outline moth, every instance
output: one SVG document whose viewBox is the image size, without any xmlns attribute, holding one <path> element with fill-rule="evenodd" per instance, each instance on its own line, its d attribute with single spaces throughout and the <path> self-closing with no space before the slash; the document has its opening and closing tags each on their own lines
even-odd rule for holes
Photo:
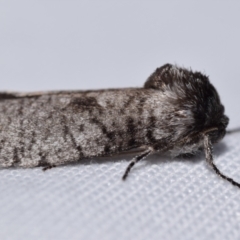
<svg viewBox="0 0 240 240">
<path fill-rule="evenodd" d="M 198 151 L 204 150 L 207 162 L 219 176 L 239 187 L 239 183 L 221 173 L 213 162 L 212 149 L 212 144 L 216 143 L 224 137 L 229 119 L 224 113 L 224 107 L 221 103 L 218 93 L 206 75 L 176 65 L 166 64 L 156 70 L 147 80 L 142 88 L 133 88 L 79 91 L 63 91 L 32 93 L 25 94 L 21 93 L 0 92 L 0 167 L 21 167 L 28 168 L 41 166 L 45 170 L 52 167 L 79 161 L 84 158 L 89 158 L 103 156 L 109 156 L 133 149 L 141 148 L 142 150 L 129 164 L 123 176 L 123 180 L 125 180 L 133 166 L 142 159 L 155 152 L 168 153 L 173 157 L 185 154 L 194 154 Z"/>
</svg>

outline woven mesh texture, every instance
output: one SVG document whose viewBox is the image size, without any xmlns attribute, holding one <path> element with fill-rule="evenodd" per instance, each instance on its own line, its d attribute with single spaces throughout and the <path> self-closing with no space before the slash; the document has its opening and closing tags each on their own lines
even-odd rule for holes
<svg viewBox="0 0 240 240">
<path fill-rule="evenodd" d="M 40 168 L 32 169 L 8 169 L 0 170 L 0 239 L 8 240 L 17 239 L 57 239 L 61 240 L 70 239 L 152 239 L 240 239 L 240 229 L 240 190 L 217 176 L 207 165 L 202 154 L 189 160 L 178 159 L 170 160 L 156 155 L 150 157 L 134 168 L 126 182 L 120 180 L 130 158 L 106 159 L 97 159 L 70 166 L 60 167 L 43 172 Z M 224 173 L 240 182 L 240 162 L 239 157 L 240 149 L 239 145 L 240 134 L 225 136 L 224 141 L 215 146 L 215 162 Z"/>
</svg>

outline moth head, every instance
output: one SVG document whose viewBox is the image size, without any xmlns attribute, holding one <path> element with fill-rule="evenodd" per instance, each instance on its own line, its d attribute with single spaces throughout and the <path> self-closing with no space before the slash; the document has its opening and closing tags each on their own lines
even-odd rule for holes
<svg viewBox="0 0 240 240">
<path fill-rule="evenodd" d="M 224 137 L 229 120 L 227 116 L 224 113 L 224 107 L 221 103 L 220 98 L 215 88 L 210 82 L 208 77 L 200 72 L 194 72 L 190 69 L 182 68 L 175 65 L 166 64 L 161 67 L 156 69 L 154 73 L 149 77 L 145 83 L 144 88 L 153 89 L 161 92 L 166 97 L 165 100 L 172 103 L 179 110 L 190 112 L 194 120 L 194 124 L 185 127 L 188 135 L 196 135 L 209 129 L 216 129 L 215 131 L 209 132 L 210 141 L 214 143 L 217 142 Z"/>
<path fill-rule="evenodd" d="M 223 115 L 219 120 L 215 126 L 216 127 L 209 128 L 203 131 L 204 134 L 207 133 L 209 137 L 211 142 L 213 143 L 217 143 L 219 141 L 225 136 L 226 132 L 226 128 L 228 124 L 229 120 L 229 118 L 225 115 Z"/>
<path fill-rule="evenodd" d="M 186 137 L 187 141 L 184 143 L 187 143 L 189 145 L 198 143 L 202 146 L 203 138 L 206 135 L 208 135 L 210 142 L 213 144 L 218 142 L 225 136 L 226 132 L 226 128 L 228 124 L 229 120 L 229 119 L 227 116 L 223 115 L 222 116 L 217 123 L 216 121 L 213 126 L 212 124 L 212 127 L 207 127 L 201 131 L 197 132 L 192 131 L 188 133 L 188 134 Z"/>
<path fill-rule="evenodd" d="M 224 111 L 225 111 L 224 107 L 221 103 L 220 98 L 216 90 L 212 84 L 208 81 L 208 82 L 204 84 L 203 91 L 202 93 L 198 94 L 199 98 L 199 101 L 197 107 L 193 109 L 195 116 L 196 125 L 198 125 L 198 129 L 196 130 L 203 132 L 208 131 L 208 134 L 211 142 L 214 143 L 218 142 L 220 140 L 225 136 L 227 127 L 229 122 L 229 118 L 225 115 Z"/>
</svg>

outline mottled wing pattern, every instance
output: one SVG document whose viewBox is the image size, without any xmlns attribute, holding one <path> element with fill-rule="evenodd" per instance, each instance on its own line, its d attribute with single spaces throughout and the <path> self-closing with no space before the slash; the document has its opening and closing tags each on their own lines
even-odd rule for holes
<svg viewBox="0 0 240 240">
<path fill-rule="evenodd" d="M 150 141 L 154 140 L 152 129 L 155 117 L 150 107 L 145 109 L 144 105 L 148 104 L 149 90 L 145 91 L 142 89 L 126 89 L 122 90 L 95 91 L 77 92 L 59 92 L 30 94 L 26 95 L 7 93 L 0 93 L 0 165 L 5 167 L 12 166 L 32 167 L 37 166 L 57 165 L 77 161 L 83 158 L 99 156 L 106 156 L 126 150 L 141 146 Z"/>
</svg>

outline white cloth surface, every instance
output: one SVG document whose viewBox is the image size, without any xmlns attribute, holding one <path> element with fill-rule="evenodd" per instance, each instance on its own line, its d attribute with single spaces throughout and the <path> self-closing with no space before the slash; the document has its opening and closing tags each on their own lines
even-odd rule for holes
<svg viewBox="0 0 240 240">
<path fill-rule="evenodd" d="M 239 41 L 240 3 L 236 1 L 144 1 L 140 0 L 122 1 L 68 1 L 0 0 L 0 90 L 29 91 L 126 87 L 142 86 L 146 78 L 158 67 L 168 62 L 205 72 L 218 91 L 230 120 L 229 129 L 240 126 L 239 104 L 240 100 L 239 72 L 240 68 L 239 58 L 240 54 Z M 217 176 L 208 166 L 204 159 L 204 155 L 200 154 L 192 159 L 171 159 L 157 155 L 151 156 L 137 165 L 131 172 L 127 181 L 123 182 L 121 178 L 131 158 L 122 156 L 115 158 L 89 160 L 78 164 L 54 168 L 43 173 L 42 168 L 28 169 L 0 169 L 0 240 L 7 240 L 68 240 L 97 240 L 126 240 L 130 239 L 139 240 L 171 240 L 240 239 L 240 189 Z M 214 147 L 214 157 L 217 165 L 222 172 L 240 183 L 240 133 L 227 136 Z"/>
<path fill-rule="evenodd" d="M 34 169 L 13 169 L 1 170 L 0 179 L 0 190 L 1 194 L 0 203 L 0 239 L 10 240 L 15 239 L 57 239 L 61 240 L 70 239 L 167 239 L 189 240 L 194 239 L 240 239 L 239 229 L 240 225 L 240 189 L 223 180 L 210 170 L 202 155 L 190 160 L 177 159 L 171 160 L 156 155 L 149 158 L 134 168 L 126 182 L 121 181 L 121 177 L 127 165 L 126 161 L 118 159 L 114 162 L 110 160 L 86 161 L 82 164 L 60 167 L 43 172 L 40 168 Z M 224 142 L 216 146 L 214 155 L 216 164 L 226 174 L 240 181 L 239 146 L 240 134 L 232 136 L 227 136 Z"/>
</svg>

